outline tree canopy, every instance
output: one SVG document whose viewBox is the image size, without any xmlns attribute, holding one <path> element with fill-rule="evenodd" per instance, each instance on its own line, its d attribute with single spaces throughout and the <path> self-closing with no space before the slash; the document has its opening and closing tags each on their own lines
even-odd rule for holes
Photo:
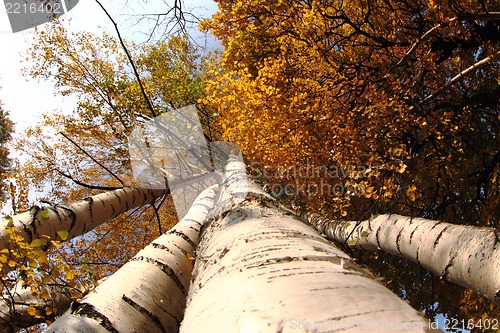
<svg viewBox="0 0 500 333">
<path fill-rule="evenodd" d="M 276 180 L 295 177 L 286 168 L 296 169 L 302 165 L 353 168 L 347 176 L 327 177 L 324 182 L 344 184 L 342 194 L 325 191 L 316 200 L 317 207 L 342 216 L 365 213 L 374 205 L 373 211 L 405 212 L 463 223 L 498 226 L 498 195 L 497 186 L 499 154 L 498 79 L 498 46 L 500 26 L 497 2 L 411 1 L 279 1 L 262 2 L 217 0 L 221 10 L 212 19 L 204 22 L 203 27 L 212 31 L 225 46 L 220 68 L 214 68 L 218 79 L 208 85 L 208 100 L 220 111 L 225 138 L 239 143 L 249 158 L 275 169 Z M 357 187 L 365 198 L 355 198 L 348 189 Z M 300 179 L 299 182 L 317 183 L 319 179 Z M 363 175 L 358 172 L 359 165 L 367 168 Z"/>
</svg>

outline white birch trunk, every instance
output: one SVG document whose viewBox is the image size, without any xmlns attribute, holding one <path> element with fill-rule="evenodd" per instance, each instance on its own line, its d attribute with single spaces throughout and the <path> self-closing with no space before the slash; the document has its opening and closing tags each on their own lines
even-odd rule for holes
<svg viewBox="0 0 500 333">
<path fill-rule="evenodd" d="M 24 287 L 22 283 L 18 283 L 14 289 L 10 291 L 10 295 L 4 295 L 0 304 L 0 333 L 8 333 L 17 331 L 22 328 L 30 327 L 38 323 L 45 323 L 45 318 L 35 318 L 27 312 L 30 305 L 43 309 L 50 307 L 54 314 L 61 314 L 68 308 L 71 303 L 71 296 L 66 292 L 65 288 L 56 286 L 45 286 L 46 291 L 51 295 L 50 299 L 45 300 L 33 295 L 30 288 Z"/>
<path fill-rule="evenodd" d="M 307 220 L 329 239 L 340 243 L 356 242 L 356 248 L 373 251 L 380 250 L 403 257 L 419 264 L 428 269 L 443 279 L 456 284 L 475 290 L 496 304 L 500 304 L 500 247 L 499 234 L 496 229 L 451 224 L 420 218 L 413 218 L 397 215 L 382 215 L 370 220 L 362 221 L 335 221 L 322 218 L 316 214 L 306 214 Z"/>
<path fill-rule="evenodd" d="M 346 330 L 350 332 L 426 332 L 429 325 L 428 321 L 404 301 L 376 281 L 370 273 L 356 265 L 349 257 L 323 238 L 311 227 L 278 205 L 273 199 L 252 184 L 250 188 L 243 188 L 239 182 L 244 171 L 234 163 L 229 166 L 230 173 L 226 175 L 228 188 L 219 196 L 226 199 L 217 202 L 215 209 L 230 204 L 248 190 L 249 195 L 243 203 L 223 214 L 204 228 L 199 246 L 185 313 L 180 332 L 187 333 L 212 332 L 317 332 Z"/>
<path fill-rule="evenodd" d="M 48 218 L 42 218 L 36 209 L 16 215 L 9 219 L 0 220 L 0 250 L 8 247 L 15 248 L 10 242 L 8 233 L 5 230 L 9 224 L 13 224 L 21 236 L 29 243 L 33 240 L 41 238 L 44 234 L 52 239 L 58 239 L 57 231 L 68 231 L 68 240 L 78 236 L 84 234 L 99 225 L 109 220 L 130 209 L 153 203 L 159 197 L 169 193 L 169 187 L 165 188 L 166 184 L 161 184 L 157 182 L 139 186 L 127 187 L 112 191 L 105 192 L 67 205 L 55 205 L 48 208 Z"/>
<path fill-rule="evenodd" d="M 201 227 L 207 218 L 208 213 L 213 206 L 215 194 L 215 187 L 211 187 L 200 194 L 187 214 L 175 227 L 155 240 L 79 302 L 72 305 L 68 311 L 50 326 L 47 332 L 136 332 L 140 333 L 171 332 L 177 332 L 184 313 L 186 296 L 188 291 L 196 248 Z"/>
</svg>

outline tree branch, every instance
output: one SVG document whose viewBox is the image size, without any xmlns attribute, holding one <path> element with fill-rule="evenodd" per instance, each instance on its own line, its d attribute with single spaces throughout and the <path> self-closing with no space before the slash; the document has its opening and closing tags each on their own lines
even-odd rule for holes
<svg viewBox="0 0 500 333">
<path fill-rule="evenodd" d="M 117 24 L 106 9 L 100 2 L 99 0 L 95 0 L 105 13 L 113 24 L 117 33 L 117 35 L 122 47 L 123 48 L 130 63 L 137 81 L 140 87 L 142 94 L 153 117 L 158 116 L 146 92 L 134 62 L 124 42 L 120 32 Z"/>
<path fill-rule="evenodd" d="M 105 186 L 91 185 L 78 180 L 69 174 L 67 174 L 56 168 L 55 171 L 62 176 L 69 179 L 78 185 L 90 189 L 107 191 L 108 190 L 114 190 L 122 188 L 120 187 L 111 187 Z"/>
<path fill-rule="evenodd" d="M 74 145 L 87 156 L 93 161 L 107 171 L 112 176 L 119 181 L 122 186 L 125 186 L 124 182 L 109 169 L 101 163 L 98 161 L 88 153 L 73 140 L 62 132 L 59 132 L 59 134 L 60 134 Z"/>
<path fill-rule="evenodd" d="M 445 84 L 433 93 L 424 98 L 422 101 L 417 104 L 417 106 L 428 102 L 433 99 L 442 92 L 461 79 L 472 72 L 474 70 L 484 65 L 489 63 L 499 56 L 500 56 L 500 51 L 497 52 L 477 62 L 468 68 L 464 70 L 458 74 Z M 411 107 L 410 110 L 414 108 L 415 107 Z"/>
</svg>

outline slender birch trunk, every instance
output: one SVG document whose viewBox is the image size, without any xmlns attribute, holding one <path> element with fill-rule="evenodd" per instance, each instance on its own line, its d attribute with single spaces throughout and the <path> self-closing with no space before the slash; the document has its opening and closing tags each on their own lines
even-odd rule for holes
<svg viewBox="0 0 500 333">
<path fill-rule="evenodd" d="M 72 304 L 71 308 L 49 327 L 47 332 L 141 332 L 177 332 L 184 313 L 186 297 L 188 291 L 196 248 L 199 238 L 200 229 L 207 218 L 209 212 L 213 206 L 216 187 L 211 187 L 200 194 L 185 217 L 172 229 L 155 240 L 79 302 Z"/>
<path fill-rule="evenodd" d="M 187 333 L 210 332 L 317 332 L 344 330 L 362 332 L 426 332 L 430 323 L 414 309 L 374 279 L 370 273 L 356 265 L 351 258 L 323 238 L 309 225 L 300 220 L 290 212 L 278 206 L 277 202 L 252 184 L 248 188 L 242 182 L 243 166 L 231 163 L 226 174 L 227 187 L 220 195 L 214 211 L 225 211 L 227 206 L 241 199 L 245 192 L 250 192 L 243 203 L 218 217 L 204 228 L 199 246 L 185 313 L 180 332 Z"/>
<path fill-rule="evenodd" d="M 62 313 L 68 308 L 71 303 L 71 297 L 65 288 L 57 286 L 45 286 L 46 291 L 53 296 L 49 299 L 45 300 L 37 296 L 34 296 L 30 288 L 25 286 L 21 282 L 16 285 L 14 289 L 10 291 L 9 295 L 4 295 L 0 303 L 0 333 L 4 333 L 17 332 L 19 329 L 28 327 L 40 323 L 45 323 L 46 318 L 37 318 L 31 315 L 28 310 L 31 305 L 37 308 L 46 309 L 47 307 L 51 308 L 53 313 Z"/>
<path fill-rule="evenodd" d="M 475 290 L 496 304 L 500 304 L 500 235 L 497 229 L 457 225 L 420 218 L 413 218 L 397 215 L 382 215 L 366 221 L 336 221 L 323 218 L 316 214 L 305 214 L 307 220 L 321 233 L 325 234 L 328 239 L 343 243 L 352 242 L 356 248 L 373 251 L 380 250 L 406 258 L 421 265 L 447 281 Z"/>
<path fill-rule="evenodd" d="M 39 209 L 35 208 L 27 212 L 16 215 L 11 218 L 6 218 L 0 221 L 0 250 L 6 248 L 15 248 L 6 230 L 8 226 L 13 225 L 16 229 L 18 234 L 23 237 L 27 243 L 40 238 L 44 235 L 48 236 L 52 239 L 58 239 L 58 231 L 68 231 L 68 240 L 81 235 L 91 230 L 97 226 L 109 220 L 130 209 L 153 203 L 159 197 L 169 193 L 169 187 L 159 182 L 155 182 L 144 185 L 129 187 L 103 193 L 66 205 L 54 205 L 47 208 L 41 214 Z"/>
</svg>

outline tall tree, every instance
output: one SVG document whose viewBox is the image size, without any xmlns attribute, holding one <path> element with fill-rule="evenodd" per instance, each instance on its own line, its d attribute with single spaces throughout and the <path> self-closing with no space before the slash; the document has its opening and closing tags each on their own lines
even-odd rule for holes
<svg viewBox="0 0 500 333">
<path fill-rule="evenodd" d="M 452 223 L 498 227 L 500 154 L 499 82 L 500 36 L 499 4 L 494 1 L 348 1 L 234 1 L 218 0 L 219 12 L 202 24 L 220 39 L 225 48 L 219 64 L 213 67 L 215 78 L 208 82 L 205 103 L 217 109 L 224 139 L 240 144 L 250 164 L 255 166 L 255 174 L 274 194 L 308 211 L 314 211 L 324 216 L 364 220 L 371 214 L 397 213 L 442 220 Z M 414 293 L 415 278 L 423 275 L 419 267 L 398 263 L 408 274 L 397 270 L 388 280 L 402 282 L 396 287 L 417 306 Z M 374 269 L 383 262 L 362 254 L 360 258 Z M 436 290 L 443 284 L 422 279 L 422 284 Z M 449 302 L 443 299 L 439 304 L 453 307 L 462 301 L 455 299 Z M 476 317 L 491 311 L 489 303 L 484 303 Z M 425 307 L 432 311 L 436 300 L 430 300 Z"/>
<path fill-rule="evenodd" d="M 54 77 L 62 93 L 77 93 L 81 102 L 73 117 L 47 117 L 44 125 L 34 130 L 31 153 L 38 159 L 28 169 L 40 185 L 49 179 L 55 188 L 50 198 L 56 204 L 132 183 L 126 152 L 125 139 L 134 123 L 146 120 L 159 113 L 199 98 L 203 104 L 217 112 L 205 114 L 208 124 L 217 118 L 226 138 L 240 143 L 249 161 L 255 161 L 255 173 L 274 190 L 274 196 L 291 197 L 299 207 L 324 213 L 363 219 L 371 212 L 396 212 L 443 218 L 456 223 L 475 221 L 480 225 L 496 226 L 498 199 L 498 103 L 496 99 L 498 59 L 498 14 L 494 12 L 496 3 L 412 2 L 374 2 L 283 1 L 275 2 L 219 1 L 221 11 L 209 24 L 226 45 L 221 68 L 212 63 L 213 75 L 207 83 L 210 95 L 203 99 L 198 57 L 182 57 L 191 54 L 189 46 L 180 39 L 145 47 L 134 56 L 144 86 L 138 85 L 115 39 L 84 34 L 72 39 L 58 26 L 41 34 L 41 44 L 33 49 L 33 57 L 40 60 L 31 73 L 38 78 Z M 78 290 L 80 299 L 86 292 L 84 269 L 79 277 L 72 274 L 71 268 L 95 265 L 98 277 L 108 275 L 153 238 L 151 230 L 168 219 L 168 209 L 159 214 L 155 208 L 145 212 L 134 212 L 96 230 L 94 236 L 81 238 L 58 250 L 63 259 L 43 250 L 59 243 L 54 240 L 22 242 L 20 260 L 3 262 L 11 269 L 33 264 L 27 283 L 42 285 L 47 276 Z M 62 140 L 52 147 L 40 139 L 48 132 L 46 128 L 55 128 Z M 199 261 L 200 279 L 211 273 L 206 262 Z M 27 280 L 23 274 L 3 280 L 14 286 L 17 278 Z M 49 210 L 43 208 L 35 215 L 43 220 Z M 28 307 L 35 316 L 43 316 L 42 309 Z M 303 165 L 313 169 L 312 173 L 300 174 Z M 33 291 L 45 296 L 49 291 L 43 287 Z M 83 306 L 77 313 L 85 316 L 90 308 Z M 223 248 L 218 264 L 225 260 L 226 252 Z M 277 220 L 282 211 L 269 211 Z M 163 64 L 167 59 L 175 65 L 171 69 Z M 9 232 L 16 238 L 16 232 L 8 222 Z M 211 287 L 199 294 L 212 295 Z M 209 245 L 199 249 L 211 254 Z M 181 89 L 171 95 L 173 86 Z M 148 313 L 138 305 L 136 310 Z M 70 258 L 77 260 L 62 265 Z M 164 85 L 163 75 L 170 84 Z M 292 189 L 292 195 L 282 189 Z"/>
<path fill-rule="evenodd" d="M 62 24 L 54 23 L 39 33 L 30 53 L 30 59 L 37 59 L 26 68 L 26 74 L 35 79 L 53 79 L 59 94 L 76 96 L 79 100 L 73 114 L 66 115 L 56 112 L 43 118 L 40 124 L 28 132 L 28 139 L 19 144 L 19 148 L 32 156 L 32 160 L 24 167 L 25 178 L 30 179 L 34 186 L 45 187 L 48 182 L 51 186 L 43 200 L 52 203 L 66 202 L 93 195 L 103 190 L 120 188 L 135 183 L 131 170 L 127 136 L 131 133 L 133 125 L 147 121 L 152 117 L 182 105 L 191 104 L 203 93 L 202 77 L 205 65 L 198 52 L 188 41 L 186 37 L 171 36 L 153 44 L 146 43 L 140 46 L 125 40 L 125 45 L 139 76 L 140 83 L 119 40 L 109 35 L 98 36 L 88 33 L 69 33 Z M 97 228 L 95 241 L 76 241 L 73 251 L 79 251 L 84 248 L 86 261 L 100 263 L 94 266 L 98 278 L 115 270 L 119 262 L 123 263 L 135 253 L 135 249 L 146 245 L 160 233 L 168 228 L 175 214 L 164 207 L 172 204 L 163 196 L 157 204 L 168 201 L 157 210 L 153 207 L 149 211 L 132 213 L 132 223 L 126 223 L 126 228 L 121 230 L 112 226 L 118 221 Z M 104 244 L 99 240 L 106 235 L 115 241 L 111 244 Z M 209 124 L 210 118 L 206 112 L 202 118 Z M 95 242 L 96 246 L 90 246 L 89 242 Z M 104 265 L 107 260 L 111 265 Z"/>
<path fill-rule="evenodd" d="M 183 316 L 182 305 L 187 294 L 188 305 L 181 327 L 182 332 L 212 331 L 217 329 L 230 332 L 236 330 L 285 330 L 294 328 L 304 332 L 314 329 L 347 329 L 356 327 L 365 330 L 383 329 L 387 331 L 426 331 L 434 327 L 406 304 L 382 287 L 369 272 L 359 267 L 346 255 L 327 242 L 310 227 L 247 179 L 244 166 L 241 162 L 229 161 L 219 195 L 215 195 L 216 186 L 202 192 L 186 217 L 173 229 L 136 255 L 134 259 L 73 307 L 49 328 L 49 332 L 66 331 L 120 331 L 148 327 L 151 332 L 177 329 Z M 196 258 L 192 281 L 187 288 L 192 266 L 186 262 L 193 258 L 196 249 Z M 425 221 L 415 221 L 415 225 L 422 225 L 422 233 L 432 234 L 433 230 L 425 227 Z M 202 243 L 198 245 L 201 224 L 207 224 L 201 231 Z M 442 242 L 452 246 L 454 241 L 444 238 Z M 405 239 L 401 246 L 411 244 Z M 126 288 L 122 286 L 124 279 L 128 282 Z M 463 244 L 462 249 L 467 250 L 467 244 Z M 159 276 L 152 280 L 152 273 Z M 411 225 L 405 219 L 403 225 Z M 154 283 L 149 289 L 143 287 Z"/>
<path fill-rule="evenodd" d="M 69 115 L 57 111 L 43 117 L 38 125 L 27 131 L 25 140 L 17 142 L 17 148 L 31 157 L 16 170 L 16 212 L 30 210 L 25 215 L 4 219 L 3 239 L 7 245 L 0 259 L 3 266 L 3 310 L 9 309 L 2 318 L 16 325 L 24 321 L 17 313 L 28 311 L 39 322 L 53 319 L 61 308 L 57 306 L 58 295 L 50 291 L 62 287 L 74 300 L 83 297 L 99 280 L 115 271 L 141 248 L 168 229 L 177 218 L 172 203 L 166 195 L 168 188 L 126 187 L 135 184 L 130 167 L 127 137 L 135 124 L 147 121 L 153 114 L 160 114 L 178 106 L 192 103 L 203 91 L 201 80 L 204 64 L 200 56 L 184 37 L 169 36 L 156 44 L 135 45 L 125 41 L 152 109 L 145 100 L 138 81 L 118 40 L 108 35 L 98 36 L 87 33 L 69 34 L 61 23 L 52 22 L 37 35 L 30 54 L 30 61 L 25 73 L 33 79 L 52 79 L 59 94 L 78 97 L 77 108 Z M 28 198 L 28 188 L 39 190 L 44 195 L 35 202 Z M 26 289 L 33 293 L 33 306 L 23 307 Z M 69 207 L 63 203 L 88 198 Z M 211 114 L 204 113 L 202 119 L 209 123 Z M 117 190 L 113 193 L 98 195 L 104 190 Z M 22 232 L 17 232 L 16 226 L 26 225 Z M 126 214 L 118 214 L 133 207 L 137 207 Z M 78 211 L 86 211 L 86 216 L 77 215 Z M 22 242 L 15 242 L 23 236 L 27 236 Z M 106 201 L 111 196 L 115 203 Z M 92 223 L 101 224 L 96 229 Z M 116 218 L 103 224 L 110 217 Z M 52 226 L 49 221 L 58 221 Z"/>
<path fill-rule="evenodd" d="M 187 294 L 188 306 L 183 330 L 196 332 L 196 325 L 220 325 L 220 320 L 210 315 L 210 321 L 203 321 L 203 313 L 215 306 L 226 319 L 234 317 L 235 325 L 248 306 L 268 313 L 266 319 L 242 321 L 241 325 L 311 328 L 312 323 L 326 327 L 348 327 L 352 325 L 383 325 L 387 329 L 400 329 L 412 315 L 415 321 L 410 327 L 415 330 L 428 327 L 429 323 L 412 314 L 411 308 L 401 309 L 401 301 L 378 284 L 370 273 L 358 266 L 346 255 L 327 242 L 296 216 L 252 183 L 248 183 L 244 166 L 241 162 L 229 161 L 221 193 L 215 194 L 215 186 L 203 192 L 184 219 L 174 228 L 153 242 L 110 278 L 80 301 L 74 304 L 52 327 L 53 331 L 94 330 L 123 331 L 122 327 L 149 327 L 153 330 L 178 328 L 183 316 L 183 305 Z M 448 225 L 421 219 L 397 218 L 399 227 L 408 228 L 400 238 L 392 221 L 384 217 L 367 223 L 370 231 L 363 225 L 358 234 L 360 246 L 367 246 L 375 239 L 378 246 L 387 251 L 398 254 L 411 253 L 412 248 L 418 247 L 422 263 L 437 271 L 442 267 L 442 260 L 432 260 L 433 257 L 447 259 L 445 251 L 453 249 L 454 267 L 446 266 L 451 281 L 472 287 L 489 295 L 494 302 L 496 291 L 500 286 L 497 275 L 478 275 L 471 280 L 466 271 L 498 266 L 498 250 L 482 246 L 471 247 L 470 242 L 455 243 L 458 228 L 470 234 L 465 239 L 482 238 L 489 232 L 488 228 L 468 228 Z M 22 316 L 43 318 L 42 313 L 54 314 L 55 309 L 69 306 L 59 292 L 49 300 L 37 299 L 19 287 L 13 294 L 19 301 L 8 304 L 14 311 L 2 327 L 13 327 L 34 322 Z M 227 307 L 227 300 L 219 290 L 220 283 L 232 285 L 227 292 L 242 296 L 232 301 L 244 307 L 236 312 L 234 307 Z M 74 210 L 74 228 L 80 230 L 86 228 L 87 209 Z M 116 215 L 116 210 L 111 208 L 116 195 L 103 193 L 98 201 L 102 201 L 103 210 Z M 335 303 L 326 308 L 322 297 L 311 297 L 307 305 L 303 301 L 304 296 L 318 291 Z M 201 225 L 206 222 L 209 214 L 216 217 L 201 233 L 202 244 L 197 245 Z M 340 230 L 349 235 L 354 223 L 338 223 Z M 262 283 L 259 296 L 248 292 L 250 285 Z M 194 281 L 189 282 L 192 266 L 189 262 L 196 258 Z M 339 297 L 347 297 L 353 306 L 347 309 Z M 316 286 L 313 290 L 303 289 L 304 295 L 296 293 L 305 285 Z M 60 222 L 53 218 L 44 222 L 49 225 L 58 226 Z M 149 188 L 136 189 L 148 198 Z M 367 307 L 383 311 L 387 317 L 376 311 L 366 311 Z M 427 243 L 438 234 L 439 242 Z M 352 292 L 352 283 L 357 283 L 356 292 Z M 278 312 L 271 316 L 274 303 Z M 325 284 L 324 289 L 316 288 L 319 284 Z M 67 207 L 76 207 L 82 203 L 75 203 Z M 328 289 L 336 295 L 325 294 Z M 395 304 L 391 311 L 387 304 Z M 158 296 L 158 290 L 162 290 L 163 296 Z M 427 227 L 431 222 L 435 228 Z M 22 238 L 16 244 L 22 244 Z"/>
</svg>

